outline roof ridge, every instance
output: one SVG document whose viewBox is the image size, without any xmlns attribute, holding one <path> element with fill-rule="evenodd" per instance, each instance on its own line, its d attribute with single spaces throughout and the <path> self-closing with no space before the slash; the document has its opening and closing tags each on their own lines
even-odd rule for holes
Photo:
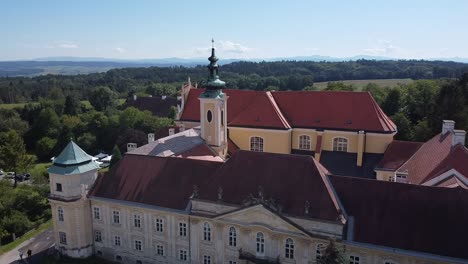
<svg viewBox="0 0 468 264">
<path fill-rule="evenodd" d="M 322 165 L 317 161 L 314 157 L 310 156 L 311 159 L 319 173 L 327 191 L 333 203 L 338 214 L 342 214 L 346 216 L 345 208 L 343 207 L 335 190 L 333 186 L 328 177 L 331 173 Z M 325 173 L 323 170 L 324 168 L 326 171 Z"/>
<path fill-rule="evenodd" d="M 270 91 L 266 91 L 267 98 L 268 98 L 278 116 L 280 120 L 286 128 L 291 129 L 291 127 L 289 123 L 279 108 L 279 107 Z"/>
</svg>

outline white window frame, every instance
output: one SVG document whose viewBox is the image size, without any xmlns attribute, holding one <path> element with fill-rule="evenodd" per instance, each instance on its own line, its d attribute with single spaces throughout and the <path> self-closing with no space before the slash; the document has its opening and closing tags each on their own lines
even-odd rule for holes
<svg viewBox="0 0 468 264">
<path fill-rule="evenodd" d="M 310 151 L 311 149 L 311 137 L 309 135 L 301 134 L 303 135 L 299 135 L 299 141 L 298 146 L 300 150 L 306 150 Z"/>
<path fill-rule="evenodd" d="M 285 241 L 285 258 L 288 259 L 294 259 L 294 250 L 295 252 L 294 244 L 294 240 L 291 238 L 287 238 Z"/>
<path fill-rule="evenodd" d="M 333 151 L 348 152 L 348 146 L 349 142 L 348 138 L 344 137 L 335 137 L 332 139 L 332 143 Z"/>
<path fill-rule="evenodd" d="M 143 241 L 141 240 L 136 240 L 135 238 L 134 243 L 134 249 L 138 251 L 143 251 Z"/>
<path fill-rule="evenodd" d="M 134 220 L 133 223 L 133 227 L 137 228 L 141 228 L 142 224 L 141 226 L 141 215 L 137 214 L 132 215 L 134 216 L 133 219 Z"/>
<path fill-rule="evenodd" d="M 119 236 L 114 236 L 114 245 L 117 246 L 121 246 L 121 237 Z"/>
<path fill-rule="evenodd" d="M 94 233 L 94 241 L 97 242 L 103 242 L 102 236 L 102 232 L 99 230 L 95 230 Z"/>
<path fill-rule="evenodd" d="M 57 209 L 57 217 L 59 222 L 64 222 L 64 212 L 63 208 L 59 207 Z"/>
<path fill-rule="evenodd" d="M 323 250 L 325 249 L 325 245 L 322 243 L 318 243 L 315 248 L 316 258 L 316 260 L 320 260 L 323 255 Z"/>
<path fill-rule="evenodd" d="M 156 247 L 156 254 L 159 256 L 164 256 L 164 245 L 161 244 L 157 244 Z"/>
<path fill-rule="evenodd" d="M 211 241 L 211 230 L 212 230 L 211 226 L 208 222 L 204 222 L 203 227 L 203 240 L 206 241 Z"/>
<path fill-rule="evenodd" d="M 66 233 L 64 232 L 58 232 L 59 234 L 59 243 L 65 245 L 67 245 L 67 240 Z"/>
<path fill-rule="evenodd" d="M 260 152 L 264 152 L 264 138 L 259 136 L 252 136 L 249 141 L 250 143 L 250 151 Z"/>
<path fill-rule="evenodd" d="M 120 211 L 116 210 L 113 210 L 112 221 L 115 224 L 120 224 Z"/>
<path fill-rule="evenodd" d="M 261 232 L 257 232 L 256 235 L 256 254 L 260 256 L 263 256 L 265 253 L 265 237 L 263 233 Z"/>
<path fill-rule="evenodd" d="M 237 231 L 235 227 L 231 226 L 229 229 L 228 235 L 229 237 L 228 242 L 229 246 L 233 247 L 237 247 Z"/>
<path fill-rule="evenodd" d="M 187 223 L 185 222 L 179 222 L 179 231 L 178 233 L 180 237 L 186 237 L 187 235 Z"/>
<path fill-rule="evenodd" d="M 101 220 L 101 213 L 100 208 L 95 206 L 94 208 L 93 206 L 93 218 L 96 220 Z"/>
<path fill-rule="evenodd" d="M 407 183 L 408 174 L 407 176 L 407 174 L 397 173 L 396 172 L 395 178 L 395 182 L 406 183 Z"/>
<path fill-rule="evenodd" d="M 188 257 L 188 253 L 186 249 L 180 249 L 179 252 L 179 260 L 183 261 L 187 261 L 188 260 L 187 255 Z"/>
<path fill-rule="evenodd" d="M 349 264 L 360 264 L 360 256 L 356 255 L 350 255 L 349 258 Z"/>
<path fill-rule="evenodd" d="M 209 255 L 204 255 L 203 258 L 203 264 L 211 264 L 211 256 Z"/>
<path fill-rule="evenodd" d="M 159 217 L 158 216 L 155 220 L 155 228 L 156 232 L 160 232 L 160 233 L 164 232 L 164 219 Z"/>
</svg>

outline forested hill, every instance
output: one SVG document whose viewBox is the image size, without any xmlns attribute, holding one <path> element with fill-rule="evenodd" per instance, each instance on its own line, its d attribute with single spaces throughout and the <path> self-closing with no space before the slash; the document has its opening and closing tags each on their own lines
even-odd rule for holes
<svg viewBox="0 0 468 264">
<path fill-rule="evenodd" d="M 338 62 L 288 61 L 266 62 L 234 62 L 222 66 L 220 70 L 221 78 L 227 82 L 228 88 L 259 90 L 300 90 L 312 86 L 314 82 L 372 79 L 400 79 L 404 78 L 417 79 L 427 79 L 456 78 L 461 76 L 463 72 L 468 72 L 468 64 L 454 62 L 440 61 L 408 60 L 393 61 L 357 60 L 358 61 Z M 59 88 L 64 94 L 74 93 L 82 100 L 88 99 L 89 91 L 98 86 L 107 86 L 124 97 L 131 91 L 144 91 L 149 94 L 153 91 L 170 95 L 175 94 L 177 88 L 190 77 L 195 82 L 203 82 L 207 76 L 207 70 L 205 66 L 188 67 L 150 67 L 113 69 L 103 73 L 95 73 L 84 75 L 48 75 L 33 77 L 6 77 L 0 78 L 0 103 L 11 103 L 35 101 L 41 98 L 49 98 L 51 90 Z M 167 84 L 164 89 L 159 86 Z"/>
</svg>

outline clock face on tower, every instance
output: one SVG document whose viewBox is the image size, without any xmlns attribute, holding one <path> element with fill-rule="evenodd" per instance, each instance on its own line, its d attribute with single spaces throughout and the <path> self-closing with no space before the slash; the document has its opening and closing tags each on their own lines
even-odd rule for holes
<svg viewBox="0 0 468 264">
<path fill-rule="evenodd" d="M 210 124 L 212 120 L 212 114 L 211 110 L 208 110 L 207 113 L 207 120 Z"/>
</svg>

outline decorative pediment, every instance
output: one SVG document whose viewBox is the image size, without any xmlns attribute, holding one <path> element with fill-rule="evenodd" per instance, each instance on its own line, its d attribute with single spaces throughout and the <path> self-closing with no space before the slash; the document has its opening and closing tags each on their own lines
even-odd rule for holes
<svg viewBox="0 0 468 264">
<path fill-rule="evenodd" d="M 239 209 L 226 213 L 215 216 L 214 219 L 220 220 L 224 222 L 236 224 L 241 225 L 248 228 L 256 227 L 260 227 L 268 229 L 272 231 L 278 232 L 289 233 L 297 235 L 309 236 L 306 231 L 296 224 L 293 223 L 286 218 L 278 214 L 274 211 L 268 208 L 262 204 L 256 204 L 251 206 L 244 208 Z"/>
</svg>

